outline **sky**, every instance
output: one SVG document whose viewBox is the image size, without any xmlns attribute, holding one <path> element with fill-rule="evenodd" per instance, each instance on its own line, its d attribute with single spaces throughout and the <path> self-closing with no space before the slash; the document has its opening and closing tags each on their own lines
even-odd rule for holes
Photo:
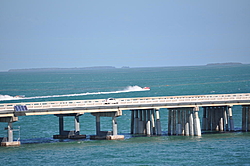
<svg viewBox="0 0 250 166">
<path fill-rule="evenodd" d="M 77 0 L 71 1 L 67 0 L 45 0 L 41 1 L 27 0 L 0 0 L 0 71 L 6 71 L 10 69 L 39 68 L 54 68 L 61 67 L 66 68 L 100 66 L 111 66 L 120 67 L 124 66 L 137 67 L 183 66 L 202 65 L 209 63 L 237 62 L 246 63 L 250 63 L 250 0 L 211 0 L 207 1 L 203 0 L 128 0 L 124 1 L 118 0 Z"/>
</svg>

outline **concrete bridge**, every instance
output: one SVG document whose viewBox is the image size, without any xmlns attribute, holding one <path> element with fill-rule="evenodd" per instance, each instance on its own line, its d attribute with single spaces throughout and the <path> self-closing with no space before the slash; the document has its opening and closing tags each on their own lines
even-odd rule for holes
<svg viewBox="0 0 250 166">
<path fill-rule="evenodd" d="M 20 145 L 20 141 L 13 141 L 13 130 L 12 123 L 18 121 L 19 116 L 45 115 L 52 114 L 59 117 L 59 135 L 54 135 L 54 138 L 62 139 L 67 138 L 84 138 L 87 136 L 80 134 L 79 116 L 89 112 L 96 117 L 96 135 L 89 137 L 92 139 L 124 139 L 123 135 L 117 135 L 117 124 L 116 117 L 121 116 L 123 110 L 131 110 L 131 134 L 161 135 L 160 112 L 161 108 L 168 108 L 168 135 L 192 135 L 201 136 L 201 130 L 232 131 L 234 131 L 233 113 L 232 106 L 237 105 L 242 105 L 242 131 L 250 131 L 250 93 L 243 93 L 239 94 L 224 94 L 202 95 L 176 96 L 151 97 L 135 98 L 121 98 L 106 100 L 108 99 L 87 100 L 65 101 L 34 102 L 30 103 L 14 103 L 0 104 L 0 122 L 8 122 L 8 138 L 2 140 L 1 146 L 5 146 Z M 112 117 L 112 131 L 100 131 L 100 117 L 104 117 Z M 75 116 L 75 131 L 64 131 L 64 116 Z M 203 108 L 202 126 L 200 120 L 198 114 L 200 108 Z"/>
</svg>

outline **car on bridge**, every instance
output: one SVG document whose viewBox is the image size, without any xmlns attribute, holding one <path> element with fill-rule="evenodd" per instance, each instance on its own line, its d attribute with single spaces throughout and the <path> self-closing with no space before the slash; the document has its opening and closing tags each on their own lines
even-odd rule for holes
<svg viewBox="0 0 250 166">
<path fill-rule="evenodd" d="M 104 103 L 105 104 L 118 104 L 118 100 L 117 102 L 116 99 L 112 98 L 109 98 L 105 100 Z"/>
</svg>

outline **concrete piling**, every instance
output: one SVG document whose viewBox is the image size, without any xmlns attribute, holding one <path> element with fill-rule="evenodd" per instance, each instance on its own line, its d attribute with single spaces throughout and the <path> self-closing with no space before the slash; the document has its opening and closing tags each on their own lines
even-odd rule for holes
<svg viewBox="0 0 250 166">
<path fill-rule="evenodd" d="M 156 135 L 156 131 L 155 118 L 155 110 L 152 109 L 151 112 L 151 118 L 152 130 L 152 134 L 155 135 Z"/>
<path fill-rule="evenodd" d="M 199 107 L 195 107 L 194 110 L 194 135 L 197 136 L 201 136 L 201 133 L 200 120 L 198 115 Z"/>
<path fill-rule="evenodd" d="M 224 130 L 226 131 L 230 130 L 228 128 L 228 116 L 227 109 L 225 106 L 223 110 L 224 124 Z"/>
<path fill-rule="evenodd" d="M 193 111 L 191 111 L 189 115 L 189 134 L 190 136 L 194 136 L 194 124 L 193 121 L 194 123 L 193 118 Z"/>
<path fill-rule="evenodd" d="M 172 111 L 170 108 L 168 111 L 168 135 L 171 135 L 172 131 L 171 129 L 172 125 Z"/>
<path fill-rule="evenodd" d="M 143 134 L 144 132 L 144 125 L 143 114 L 142 110 L 138 110 L 139 117 L 138 121 L 139 119 L 138 126 L 138 134 Z"/>
<path fill-rule="evenodd" d="M 134 117 L 134 110 L 131 110 L 131 121 L 130 134 L 134 134 L 134 122 L 135 124 Z"/>
<path fill-rule="evenodd" d="M 230 131 L 234 131 L 235 130 L 234 127 L 234 123 L 232 110 L 232 106 L 229 106 L 228 109 L 229 122 L 230 126 Z"/>
<path fill-rule="evenodd" d="M 203 113 L 202 126 L 202 130 L 207 130 L 207 119 L 208 121 L 207 116 L 207 107 L 203 107 Z"/>
<path fill-rule="evenodd" d="M 139 134 L 139 121 L 138 114 L 138 110 L 133 111 L 135 112 L 135 116 L 134 121 L 135 119 L 134 125 L 135 123 L 134 128 L 135 126 L 134 133 L 135 134 Z"/>
<path fill-rule="evenodd" d="M 155 109 L 156 121 L 156 129 L 157 133 L 155 134 L 160 135 L 162 134 L 161 125 L 160 118 L 159 109 Z"/>
<path fill-rule="evenodd" d="M 250 131 L 250 107 L 249 105 L 246 109 L 247 115 L 247 131 Z"/>
<path fill-rule="evenodd" d="M 114 115 L 112 118 L 112 123 L 113 135 L 117 135 L 118 131 L 117 130 L 117 123 L 116 118 Z"/>
<path fill-rule="evenodd" d="M 189 110 L 185 110 L 186 114 L 185 112 L 185 128 L 184 135 L 189 136 Z"/>
</svg>

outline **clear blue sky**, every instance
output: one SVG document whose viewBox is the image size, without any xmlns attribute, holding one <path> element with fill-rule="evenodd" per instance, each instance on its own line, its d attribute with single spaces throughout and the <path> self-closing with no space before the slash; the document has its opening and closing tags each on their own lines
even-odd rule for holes
<svg viewBox="0 0 250 166">
<path fill-rule="evenodd" d="M 222 62 L 235 62 L 250 63 L 250 0 L 212 0 L 208 1 L 198 0 L 194 1 L 154 0 L 128 0 L 124 1 L 116 0 L 82 0 L 68 1 L 62 0 L 58 1 L 44 0 L 39 1 L 29 0 L 0 0 L 0 71 L 11 69 L 28 68 L 65 67 L 112 66 L 120 67 L 123 66 L 140 67 L 153 66 L 164 66 L 201 65 L 209 63 Z"/>
</svg>

